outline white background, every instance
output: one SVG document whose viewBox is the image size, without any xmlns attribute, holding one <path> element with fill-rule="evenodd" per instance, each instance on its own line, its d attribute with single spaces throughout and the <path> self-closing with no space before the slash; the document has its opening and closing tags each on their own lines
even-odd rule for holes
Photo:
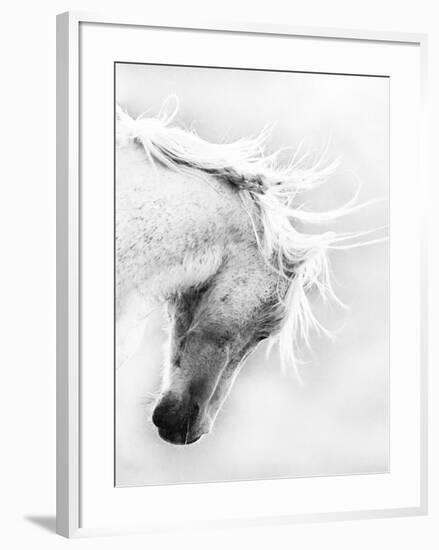
<svg viewBox="0 0 439 550">
<path fill-rule="evenodd" d="M 0 457 L 2 478 L 1 499 L 2 544 L 7 548 L 32 547 L 56 548 L 66 544 L 106 548 L 128 544 L 134 548 L 144 548 L 149 541 L 144 537 L 66 542 L 40 525 L 53 526 L 54 491 L 55 301 L 55 199 L 54 194 L 55 152 L 55 13 L 65 9 L 118 10 L 118 2 L 89 2 L 85 4 L 72 2 L 18 3 L 3 12 L 2 47 L 2 193 L 1 209 L 2 265 L 1 277 L 3 337 L 2 358 L 3 378 L 1 388 L 2 451 Z M 372 0 L 363 4 L 338 0 L 309 2 L 277 2 L 273 0 L 258 7 L 255 3 L 240 1 L 209 2 L 209 14 L 203 12 L 203 3 L 187 1 L 180 3 L 162 1 L 159 8 L 143 2 L 124 2 L 124 10 L 134 13 L 143 7 L 145 14 L 162 15 L 227 18 L 234 20 L 390 30 L 431 32 L 430 67 L 439 67 L 439 30 L 433 2 L 420 1 L 410 6 L 394 1 L 383 2 Z M 387 548 L 435 548 L 434 535 L 438 535 L 438 477 L 434 469 L 431 473 L 431 517 L 311 525 L 170 536 L 150 542 L 164 548 L 183 547 L 194 548 L 251 545 L 256 548 L 292 546 L 303 548 L 335 547 L 340 548 Z M 433 326 L 437 325 L 437 288 L 432 287 L 430 295 L 431 351 L 430 388 L 437 388 L 438 347 Z M 431 399 L 431 465 L 438 463 L 437 399 Z M 429 117 L 434 142 L 431 146 L 437 147 L 439 112 L 437 104 L 431 106 Z M 432 237 L 430 280 L 437 281 L 439 264 Z M 431 76 L 430 97 L 439 97 L 438 69 Z M 432 215 L 432 236 L 439 230 L 438 215 Z M 433 189 L 430 203 L 432 214 L 439 193 Z"/>
</svg>

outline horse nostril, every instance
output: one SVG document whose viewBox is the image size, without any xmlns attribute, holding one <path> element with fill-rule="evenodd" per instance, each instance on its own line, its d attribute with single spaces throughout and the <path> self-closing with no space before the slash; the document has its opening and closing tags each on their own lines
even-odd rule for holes
<svg viewBox="0 0 439 550">
<path fill-rule="evenodd" d="M 195 423 L 200 410 L 199 404 L 195 402 L 185 404 L 171 400 L 165 397 L 156 406 L 152 415 L 152 423 L 158 428 L 169 430 L 182 430 Z"/>
<path fill-rule="evenodd" d="M 161 402 L 155 408 L 153 412 L 152 421 L 155 426 L 159 428 L 164 427 L 169 421 L 169 407 L 165 403 Z"/>
</svg>

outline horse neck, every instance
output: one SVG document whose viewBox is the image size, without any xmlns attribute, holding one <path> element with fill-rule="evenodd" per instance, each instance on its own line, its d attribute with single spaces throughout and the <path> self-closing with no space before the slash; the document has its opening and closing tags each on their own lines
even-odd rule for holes
<svg viewBox="0 0 439 550">
<path fill-rule="evenodd" d="M 142 148 L 134 145 L 117 149 L 116 200 L 116 245 L 117 263 L 116 283 L 119 311 L 133 291 L 144 296 L 160 296 L 165 298 L 176 291 L 203 284 L 217 272 L 229 250 L 252 239 L 253 233 L 249 218 L 244 212 L 236 188 L 225 182 L 194 170 L 181 172 L 168 169 L 156 163 L 152 165 Z"/>
</svg>

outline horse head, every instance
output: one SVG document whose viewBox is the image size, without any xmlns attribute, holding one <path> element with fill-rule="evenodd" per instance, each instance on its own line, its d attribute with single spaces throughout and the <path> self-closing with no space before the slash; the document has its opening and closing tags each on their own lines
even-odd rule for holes
<svg viewBox="0 0 439 550">
<path fill-rule="evenodd" d="M 228 258 L 213 277 L 202 286 L 187 289 L 172 296 L 167 302 L 170 334 L 168 355 L 161 396 L 156 405 L 152 418 L 162 438 L 171 443 L 182 444 L 192 443 L 211 430 L 217 415 L 232 386 L 245 359 L 261 341 L 277 332 L 281 324 L 282 310 L 279 299 L 286 291 L 286 281 L 282 283 L 256 250 L 241 251 Z"/>
</svg>

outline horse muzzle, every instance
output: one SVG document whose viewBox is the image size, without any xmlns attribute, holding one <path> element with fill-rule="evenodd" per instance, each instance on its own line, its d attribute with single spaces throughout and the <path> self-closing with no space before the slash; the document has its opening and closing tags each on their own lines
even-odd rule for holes
<svg viewBox="0 0 439 550">
<path fill-rule="evenodd" d="M 158 432 L 161 438 L 169 443 L 180 445 L 186 445 L 194 443 L 199 440 L 205 432 L 201 427 L 200 418 L 200 406 L 197 402 L 190 400 L 183 400 L 170 393 L 166 393 L 157 404 L 153 412 L 152 420 L 154 425 L 158 428 Z"/>
</svg>

